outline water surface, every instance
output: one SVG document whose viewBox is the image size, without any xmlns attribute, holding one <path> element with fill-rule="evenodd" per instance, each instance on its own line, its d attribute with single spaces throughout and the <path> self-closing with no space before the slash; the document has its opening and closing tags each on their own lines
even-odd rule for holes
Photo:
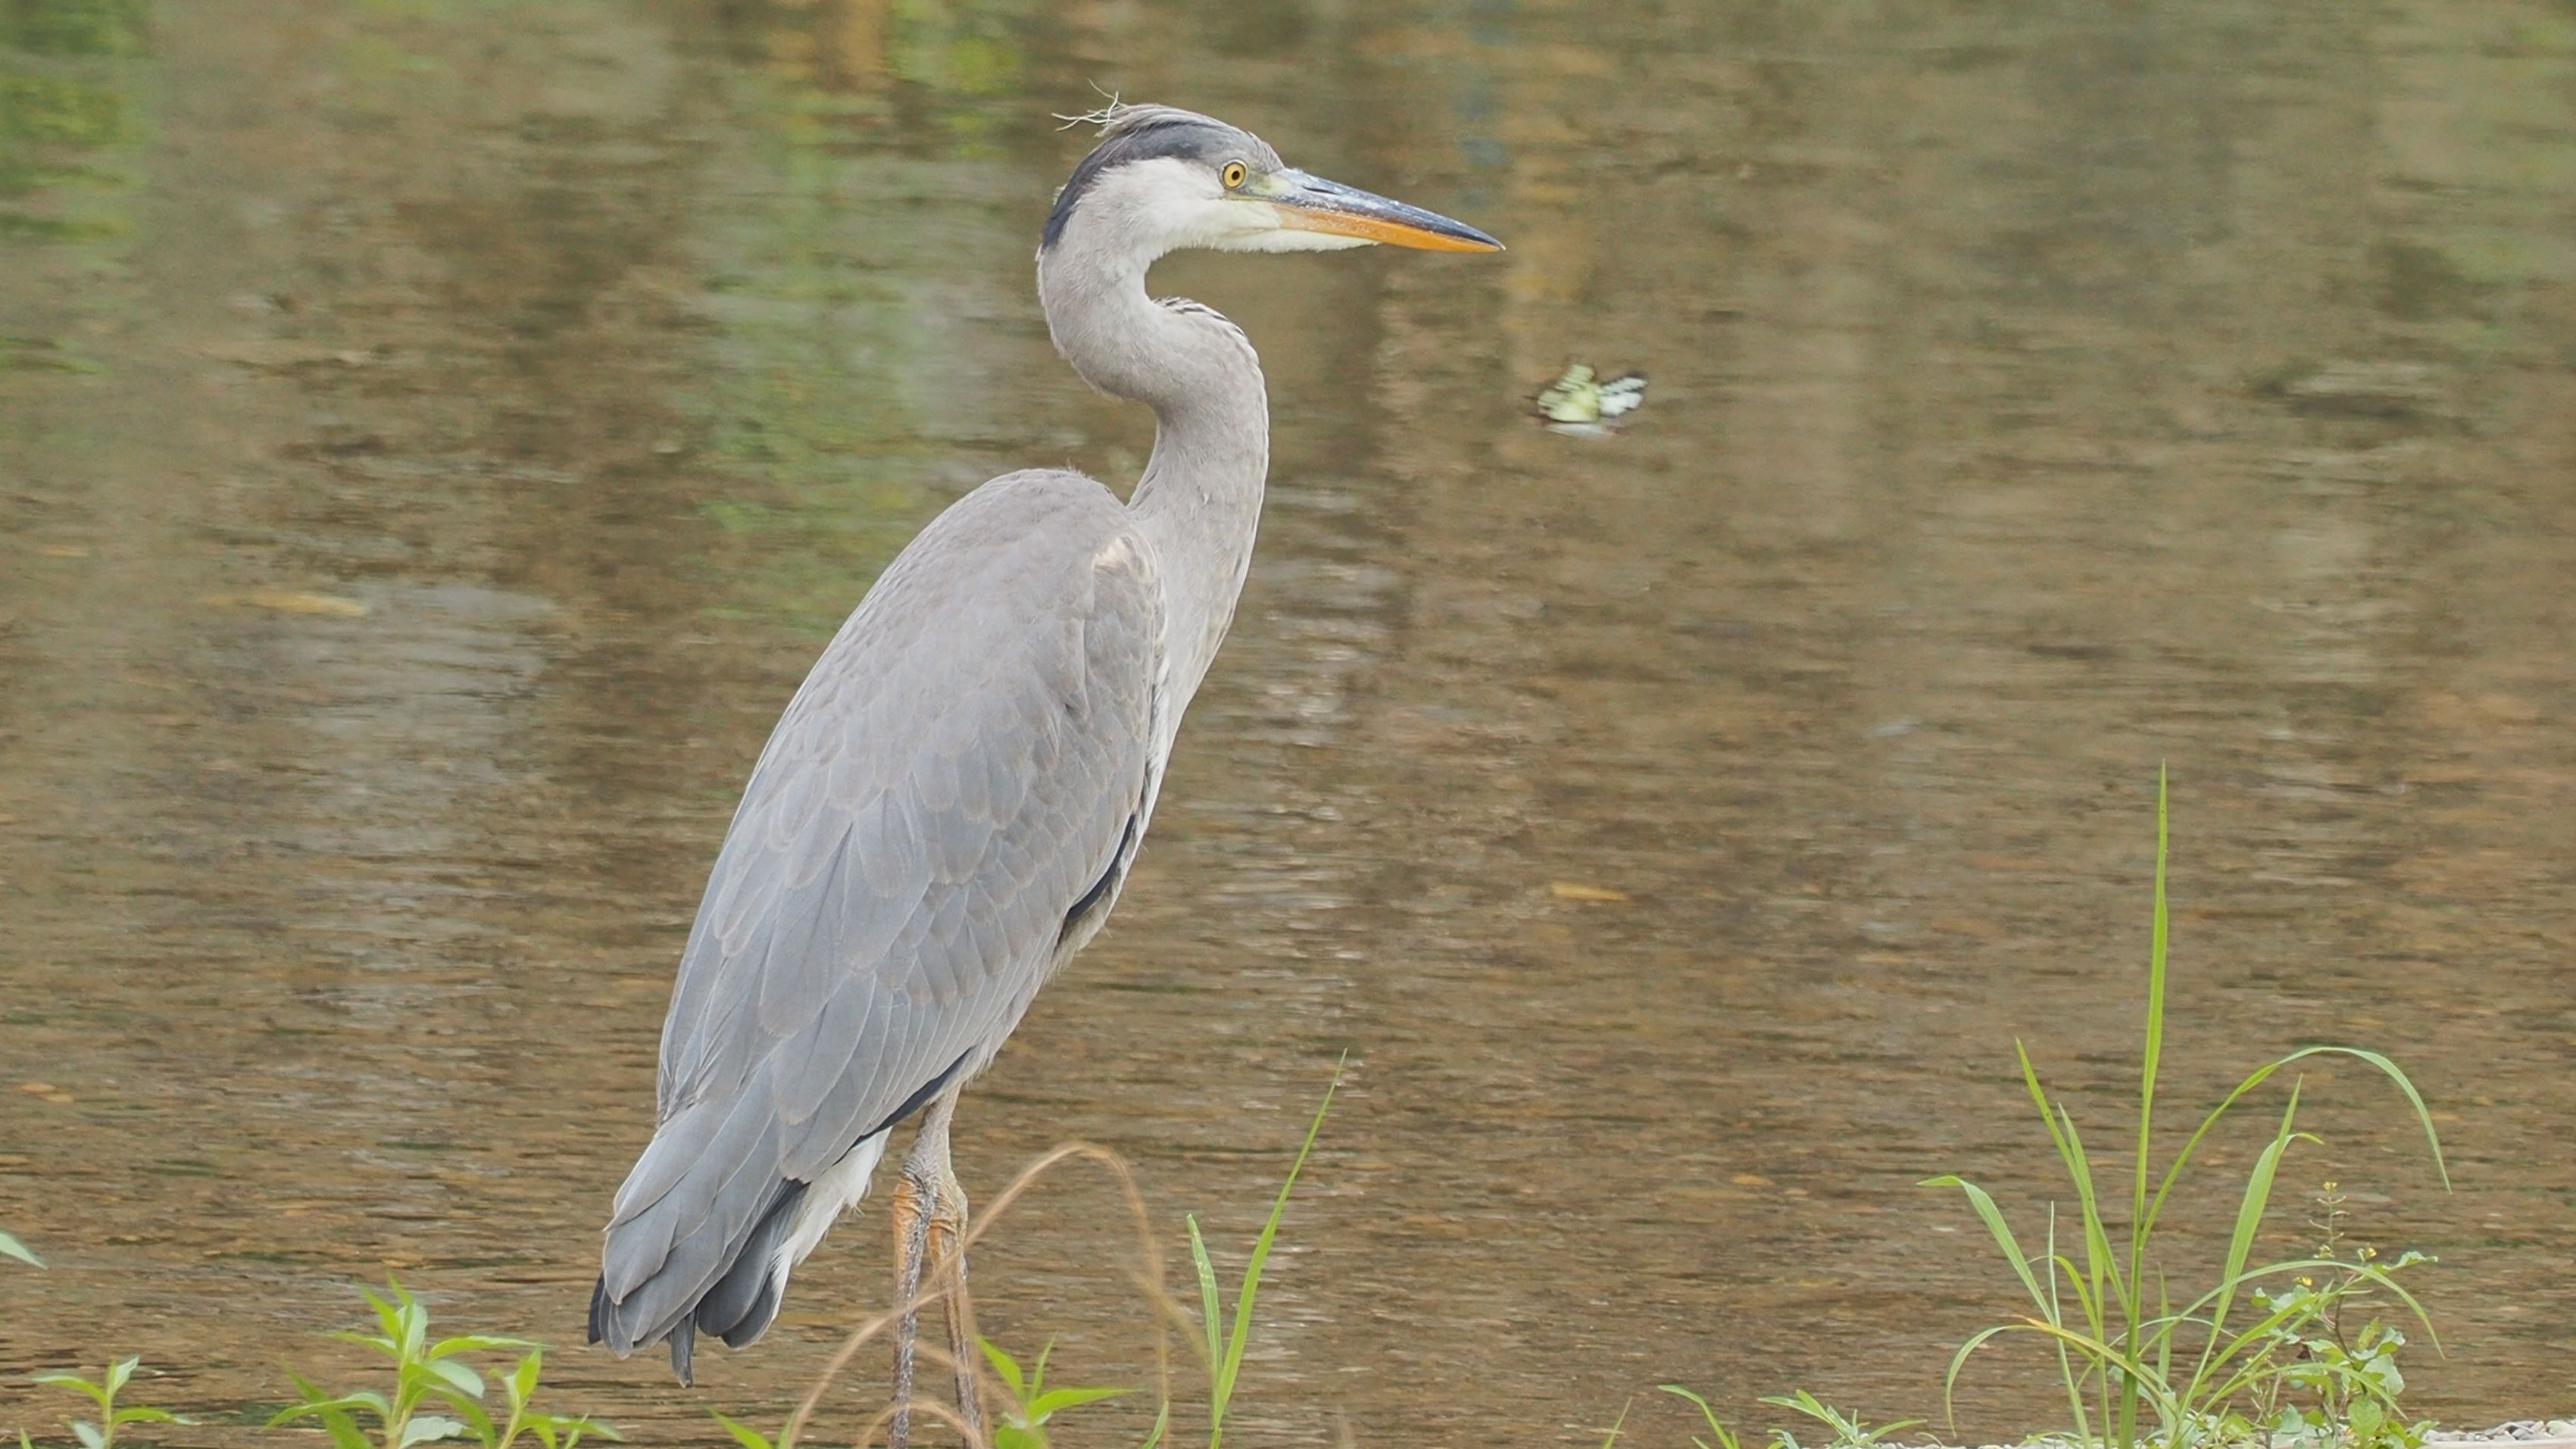
<svg viewBox="0 0 2576 1449">
<path fill-rule="evenodd" d="M 2420 1277 L 2451 1354 L 2409 1369 L 2426 1413 L 2481 1421 L 2575 1402 L 2570 949 L 2576 942 L 2576 18 L 2544 0 L 1991 5 L 1095 4 L 833 0 L 20 0 L 0 13 L 0 1213 L 53 1267 L 0 1274 L 0 1373 L 143 1353 L 151 1398 L 215 1415 L 286 1394 L 280 1361 L 335 1366 L 356 1283 L 396 1272 L 454 1322 L 545 1337 L 566 1397 L 658 1442 L 718 1442 L 707 1407 L 775 1419 L 887 1280 L 881 1217 L 844 1228 L 759 1352 L 702 1359 L 700 1388 L 575 1347 L 606 1200 L 648 1130 L 654 1036 L 697 891 L 759 741 L 834 623 L 921 522 L 993 472 L 1068 461 L 1125 487 L 1150 444 L 1150 418 L 1092 396 L 1051 355 L 1029 286 L 1037 224 L 1084 140 L 1046 120 L 1108 89 L 1205 108 L 1262 131 L 1296 164 L 1456 214 L 1508 239 L 1504 257 L 1180 258 L 1157 281 L 1226 309 L 1262 348 L 1277 416 L 1271 508 L 1234 638 L 1199 699 L 1118 920 L 1035 1011 L 961 1117 L 961 1169 L 978 1191 L 1070 1136 L 1127 1154 L 1168 1231 L 1185 1210 L 1245 1238 L 1338 1057 L 1350 1075 L 1292 1215 L 1238 1408 L 1245 1443 L 1591 1443 L 1630 1396 L 1681 1378 L 1731 1406 L 1799 1384 L 1875 1418 L 1932 1409 L 1951 1346 L 2014 1305 L 1965 1208 L 1914 1183 L 1951 1168 L 1984 1178 L 2033 1226 L 2051 1165 L 2008 1067 L 2019 1035 L 2108 1145 L 2131 1069 L 2157 761 L 2175 778 L 2176 1014 L 2165 1100 L 2197 1109 L 2254 1060 L 2319 1039 L 2388 1046 L 2433 1098 L 2458 1190 L 2442 1194 L 2392 1096 L 2350 1070 L 2319 1069 L 2288 1191 L 2340 1181 L 2360 1237 L 2441 1255 Z M 1072 1174 L 1030 1200 L 978 1264 L 986 1329 L 1089 1380 L 1136 1380 L 1149 1360 L 1112 1189 Z M 1653 375 L 1649 407 L 1606 444 L 1536 430 L 1521 400 L 1573 357 Z M 2008 1353 L 1969 1378 L 1967 1433 L 2050 1422 L 2034 1358 Z M 2186 1256 L 2213 1254 L 2232 1201 L 2217 1183 L 2176 1210 Z M 1643 1442 L 1679 1442 L 1680 1420 L 1642 1403 Z M 2265 1246 L 2308 1238 L 2293 1204 Z"/>
</svg>

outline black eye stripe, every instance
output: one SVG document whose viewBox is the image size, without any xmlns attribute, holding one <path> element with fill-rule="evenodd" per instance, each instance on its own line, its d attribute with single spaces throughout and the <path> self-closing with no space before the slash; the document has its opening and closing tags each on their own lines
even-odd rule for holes
<svg viewBox="0 0 2576 1449">
<path fill-rule="evenodd" d="M 1230 158 L 1218 165 L 1221 177 L 1229 166 L 1242 168 L 1229 190 L 1249 182 L 1252 156 L 1261 156 L 1264 168 L 1277 169 L 1280 159 L 1255 137 L 1202 116 L 1156 108 L 1134 108 L 1105 129 L 1100 143 L 1078 163 L 1057 195 L 1042 231 L 1041 247 L 1055 246 L 1078 204 L 1103 174 L 1126 164 L 1168 157 L 1203 164 L 1218 156 Z"/>
</svg>

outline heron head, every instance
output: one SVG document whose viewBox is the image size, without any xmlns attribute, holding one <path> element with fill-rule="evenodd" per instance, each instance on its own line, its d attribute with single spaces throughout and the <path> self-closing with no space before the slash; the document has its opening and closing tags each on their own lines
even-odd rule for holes
<svg viewBox="0 0 2576 1449">
<path fill-rule="evenodd" d="M 1042 251 L 1074 241 L 1141 252 L 1146 260 L 1180 248 L 1278 252 L 1336 249 L 1381 243 L 1426 250 L 1490 251 L 1503 249 L 1496 239 L 1459 221 L 1291 168 L 1258 136 L 1209 117 L 1167 106 L 1114 104 L 1087 119 L 1103 126 L 1099 140 L 1060 190 L 1043 232 Z"/>
</svg>

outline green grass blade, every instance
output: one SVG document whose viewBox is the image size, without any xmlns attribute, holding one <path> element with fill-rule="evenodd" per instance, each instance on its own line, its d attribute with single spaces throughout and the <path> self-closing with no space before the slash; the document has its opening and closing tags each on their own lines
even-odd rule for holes
<svg viewBox="0 0 2576 1449">
<path fill-rule="evenodd" d="M 2087 1270 L 2091 1283 L 2095 1316 L 2089 1325 L 2099 1337 L 2106 1334 L 2108 1308 L 2114 1300 L 2125 1303 L 2127 1296 L 2121 1267 L 2109 1239 L 2087 1153 L 2077 1127 L 2062 1105 L 2058 1105 L 2056 1136 L 2061 1145 L 2061 1156 L 2077 1191 Z"/>
<path fill-rule="evenodd" d="M 2343 1055 L 2370 1065 L 2397 1087 L 2406 1099 L 2424 1133 L 2440 1182 L 2446 1191 L 2452 1190 L 2446 1163 L 2429 1108 L 2419 1091 L 2408 1076 L 2393 1060 L 2378 1052 L 2359 1048 L 2326 1046 L 2311 1048 L 2293 1054 L 2291 1060 L 2310 1055 Z"/>
<path fill-rule="evenodd" d="M 1955 1384 L 1967 1360 L 1977 1349 L 1998 1336 L 2016 1330 L 2017 1324 L 2000 1324 L 1991 1326 L 1974 1334 L 1955 1351 L 1945 1373 L 1943 1406 L 1948 1423 L 1955 1432 Z M 2076 1408 L 2078 1423 L 2078 1442 L 2089 1442 L 2090 1436 L 2085 1427 L 2080 1402 Z"/>
<path fill-rule="evenodd" d="M 1212 1381 L 1220 1374 L 1223 1364 L 1222 1344 L 1219 1337 L 1222 1312 L 1214 1270 L 1203 1236 L 1193 1214 L 1185 1217 L 1192 1257 L 1201 1293 L 1203 1350 Z"/>
<path fill-rule="evenodd" d="M 2371 1282 L 2403 1303 L 2425 1331 L 2429 1345 L 2437 1352 L 2447 1356 L 2428 1312 L 2416 1297 L 2398 1283 L 2387 1273 L 2370 1264 L 2355 1265 L 2344 1264 L 2345 1269 Z"/>
<path fill-rule="evenodd" d="M 1737 1437 L 1717 1417 L 1713 1408 L 1704 1397 L 1685 1387 L 1677 1384 L 1659 1385 L 1659 1390 L 1685 1399 L 1698 1409 L 1714 1438 L 1714 1445 L 1693 1437 L 1693 1445 L 1706 1445 L 1706 1449 L 1741 1449 Z"/>
<path fill-rule="evenodd" d="M 2052 1275 L 2063 1274 L 2066 1290 L 2076 1298 L 2078 1307 L 2078 1320 L 2089 1326 L 2101 1320 L 2101 1306 L 2095 1302 L 2077 1264 L 2063 1254 L 2052 1254 Z M 2046 1316 L 2046 1321 L 2061 1325 L 2065 1322 L 2061 1313 L 2053 1311 Z"/>
<path fill-rule="evenodd" d="M 2149 1221 L 2151 1226 L 2169 1193 L 2182 1174 L 2200 1143 L 2231 1107 L 2281 1069 L 2312 1057 L 2341 1056 L 2362 1062 L 2385 1075 L 2405 1096 L 2425 1135 L 2439 1179 L 2446 1191 L 2452 1190 L 2446 1163 L 2429 1109 L 2413 1082 L 2391 1059 L 2376 1051 L 2332 1045 L 2318 1045 L 2297 1050 L 2257 1069 L 2239 1082 L 2202 1120 L 2167 1169 L 2149 1205 Z"/>
<path fill-rule="evenodd" d="M 1250 1322 L 1261 1276 L 1293 1189 L 1307 1161 L 1341 1081 L 1341 1070 L 1339 1066 L 1312 1119 L 1293 1163 L 1276 1196 L 1245 1267 L 1226 1347 L 1225 1378 L 1230 1386 L 1235 1379 L 1249 1338 Z"/>
<path fill-rule="evenodd" d="M 2057 1358 L 2062 1384 L 2068 1397 L 2071 1419 L 2078 1443 L 2090 1443 L 2089 1418 L 2082 1407 L 2082 1376 L 2075 1370 L 2068 1345 L 2056 1340 L 2052 1345 Z M 2061 1259 L 2056 1250 L 2056 1208 L 2052 1202 L 2048 1219 L 2047 1244 L 2049 1275 L 2049 1295 L 2045 1318 L 2052 1324 L 2063 1324 L 2062 1313 L 2058 1296 Z M 2077 1289 L 2081 1305 L 2081 1287 L 2069 1269 L 2065 1280 Z"/>
<path fill-rule="evenodd" d="M 2268 1263 L 2244 1270 L 2209 1290 L 2186 1313 L 2217 1300 L 2232 1289 L 2275 1277 L 2308 1272 L 2343 1272 L 2365 1280 L 2399 1300 L 2425 1331 L 2433 1347 L 2440 1348 L 2437 1332 L 2427 1310 L 2409 1290 L 2376 1264 L 2352 1262 L 2328 1257 L 2313 1257 Z M 2251 1329 L 2241 1330 L 2242 1335 L 2258 1332 L 2263 1326 L 2278 1322 L 2283 1315 L 2277 1313 Z M 2299 1134 L 2308 1141 L 2317 1140 L 2307 1134 Z"/>
<path fill-rule="evenodd" d="M 2106 1278 L 2116 1295 L 2119 1282 L 2117 1264 L 2112 1260 L 2088 1159 L 2070 1115 L 2046 1094 L 2023 1042 L 2016 1038 L 2015 1049 L 2025 1088 L 2049 1133 L 2051 1143 L 2078 1194 L 2080 1216 L 2084 1231 L 2086 1275 L 2092 1282 L 2094 1300 L 2101 1301 Z"/>
<path fill-rule="evenodd" d="M 1999 1326 L 1999 1330 L 2035 1332 L 2062 1340 L 2077 1348 L 2085 1356 L 2095 1358 L 2122 1371 L 2156 1406 L 2160 1416 L 2171 1422 L 2179 1419 L 2172 1389 L 2142 1363 L 2103 1340 L 2035 1320 L 2026 1320 L 2019 1324 Z"/>
<path fill-rule="evenodd" d="M 2269 1201 L 2281 1157 L 2293 1141 L 2308 1135 L 2296 1132 L 2294 1124 L 2301 1085 L 2295 1082 L 2274 1136 L 2258 1156 L 2243 1192 L 2209 1318 L 2209 1335 L 2192 1379 L 2197 1383 L 2204 1377 L 2221 1340 L 2227 1318 L 2245 1278 L 2245 1264 Z"/>
<path fill-rule="evenodd" d="M 721 1413 L 711 1414 L 742 1449 L 773 1449 L 773 1440 L 750 1426 L 739 1422 Z"/>
<path fill-rule="evenodd" d="M 1977 1185 L 1954 1175 L 1945 1175 L 1921 1180 L 1919 1187 L 1959 1187 L 1989 1232 L 1991 1238 L 2010 1264 L 2035 1304 L 2045 1312 L 2050 1311 L 2050 1304 L 2007 1222 L 1990 1195 Z"/>
<path fill-rule="evenodd" d="M 2167 981 L 2168 931 L 2167 878 L 2168 838 L 2168 808 L 2166 768 L 2160 763 L 2157 794 L 2156 837 L 2148 994 L 2142 1050 L 2132 1213 L 2132 1249 L 2130 1265 L 2133 1275 L 2137 1272 L 2146 1239 L 2152 1113 L 2163 1035 Z"/>
<path fill-rule="evenodd" d="M 1633 1405 L 1633 1398 L 1622 1405 L 1620 1412 L 1609 1429 L 1600 1449 L 1613 1449 L 1624 1426 L 1624 1421 Z"/>
<path fill-rule="evenodd" d="M 2127 1281 L 2120 1294 L 2123 1324 L 2122 1343 L 2132 1355 L 2144 1356 L 2140 1338 L 2149 1223 L 2147 1205 L 2151 1157 L 2153 1105 L 2163 1037 L 2167 983 L 2169 917 L 2167 900 L 2168 810 L 2167 769 L 2159 763 L 2148 992 L 2142 1043 L 2139 1096 L 2137 1108 Z M 2121 1393 L 2118 1438 L 2122 1444 L 2136 1443 L 2136 1393 Z"/>
<path fill-rule="evenodd" d="M 2174 1331 L 2178 1324 L 2171 1314 L 2169 1282 L 2161 1270 L 2158 1275 L 2157 1290 L 2158 1315 L 2154 1340 L 2157 1350 L 2157 1373 L 2168 1382 L 2171 1382 Z"/>
<path fill-rule="evenodd" d="M 2281 1158 L 2294 1140 L 2317 1141 L 2312 1135 L 2296 1132 L 2294 1124 L 2301 1086 L 2294 1084 L 2274 1138 L 2264 1147 L 2247 1179 L 2223 1264 L 2221 1295 L 2211 1312 L 2212 1333 L 2222 1330 L 2263 1216 L 2267 1209 Z"/>
</svg>

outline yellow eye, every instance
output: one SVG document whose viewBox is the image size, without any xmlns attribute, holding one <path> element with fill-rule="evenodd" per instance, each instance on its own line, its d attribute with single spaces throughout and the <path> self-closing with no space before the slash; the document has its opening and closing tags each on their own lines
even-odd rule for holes
<svg viewBox="0 0 2576 1449">
<path fill-rule="evenodd" d="M 1239 161 L 1227 163 L 1221 173 L 1222 185 L 1229 190 L 1238 188 L 1246 181 L 1247 173 L 1245 165 Z"/>
</svg>

